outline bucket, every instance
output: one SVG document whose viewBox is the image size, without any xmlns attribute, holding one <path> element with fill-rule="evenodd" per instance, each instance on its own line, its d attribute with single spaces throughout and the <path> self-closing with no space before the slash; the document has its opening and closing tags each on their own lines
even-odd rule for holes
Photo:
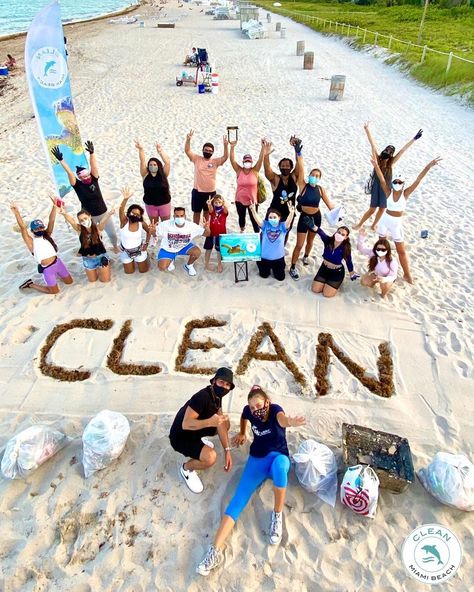
<svg viewBox="0 0 474 592">
<path fill-rule="evenodd" d="M 305 41 L 303 40 L 297 42 L 296 50 L 296 54 L 297 56 L 301 56 L 304 55 L 305 49 Z"/>
<path fill-rule="evenodd" d="M 331 77 L 331 82 L 329 96 L 329 100 L 342 100 L 344 92 L 345 83 L 346 77 L 345 75 L 335 75 Z"/>
<path fill-rule="evenodd" d="M 200 94 L 204 94 L 205 92 L 205 84 L 198 84 L 198 93 Z"/>
<path fill-rule="evenodd" d="M 7 76 L 9 75 L 9 71 L 7 67 L 5 66 L 0 66 L 0 76 Z"/>
<path fill-rule="evenodd" d="M 286 28 L 281 28 L 280 33 L 281 38 L 286 38 Z"/>
<path fill-rule="evenodd" d="M 219 90 L 219 76 L 217 73 L 213 73 L 211 77 L 211 90 L 212 94 L 218 94 Z"/>
<path fill-rule="evenodd" d="M 303 67 L 306 71 L 307 70 L 313 69 L 314 65 L 314 52 L 305 52 L 304 55 L 304 60 Z"/>
<path fill-rule="evenodd" d="M 275 29 L 277 32 L 281 30 L 281 22 L 277 22 L 276 24 L 276 28 Z"/>
</svg>

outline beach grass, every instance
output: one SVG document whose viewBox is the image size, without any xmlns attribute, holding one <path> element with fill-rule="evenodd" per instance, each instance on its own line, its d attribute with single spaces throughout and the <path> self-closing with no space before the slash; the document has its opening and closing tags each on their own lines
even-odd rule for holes
<svg viewBox="0 0 474 592">
<path fill-rule="evenodd" d="M 462 96 L 465 102 L 474 107 L 474 63 L 459 60 L 456 56 L 474 61 L 474 9 L 468 6 L 448 8 L 430 5 L 427 11 L 421 42 L 417 42 L 423 7 L 414 5 L 389 6 L 378 4 L 361 6 L 350 3 L 306 1 L 300 2 L 283 1 L 281 8 L 275 7 L 271 1 L 257 2 L 262 7 L 291 18 L 321 32 L 346 37 L 354 47 L 365 48 L 376 45 L 380 47 L 390 48 L 390 56 L 386 58 L 387 62 L 396 64 L 419 81 L 445 93 Z M 430 49 L 447 54 L 454 53 L 448 70 L 449 56 L 429 51 Z M 307 17 L 317 17 L 327 21 L 308 20 Z M 423 46 L 429 48 L 424 53 Z M 288 11 L 300 14 L 289 14 Z"/>
</svg>

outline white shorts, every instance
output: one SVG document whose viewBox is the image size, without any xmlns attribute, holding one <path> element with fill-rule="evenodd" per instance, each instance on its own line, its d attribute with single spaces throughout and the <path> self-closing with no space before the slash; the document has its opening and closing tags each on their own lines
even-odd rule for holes
<svg viewBox="0 0 474 592">
<path fill-rule="evenodd" d="M 146 250 L 145 251 L 141 251 L 141 253 L 133 258 L 129 256 L 127 252 L 125 251 L 121 251 L 120 254 L 120 259 L 123 264 L 128 264 L 134 262 L 139 263 L 144 261 L 148 258 L 148 254 Z"/>
<path fill-rule="evenodd" d="M 377 227 L 377 232 L 379 236 L 385 238 L 389 233 L 394 242 L 404 242 L 403 223 L 403 216 L 398 217 L 392 216 L 384 212 L 381 218 Z"/>
</svg>

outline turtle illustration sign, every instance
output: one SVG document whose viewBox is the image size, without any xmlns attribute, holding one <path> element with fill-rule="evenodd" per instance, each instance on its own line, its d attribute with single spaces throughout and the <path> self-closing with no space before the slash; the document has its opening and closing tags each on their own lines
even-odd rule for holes
<svg viewBox="0 0 474 592">
<path fill-rule="evenodd" d="M 220 245 L 222 260 L 226 262 L 240 262 L 252 260 L 257 261 L 261 260 L 260 237 L 259 233 L 240 233 L 236 234 L 226 234 L 220 236 Z"/>
</svg>

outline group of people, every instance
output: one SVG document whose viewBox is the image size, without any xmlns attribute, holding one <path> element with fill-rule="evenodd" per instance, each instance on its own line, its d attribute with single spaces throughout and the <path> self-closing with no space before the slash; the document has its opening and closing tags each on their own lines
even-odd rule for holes
<svg viewBox="0 0 474 592">
<path fill-rule="evenodd" d="M 63 167 L 82 207 L 75 219 L 67 212 L 63 200 L 54 197 L 48 226 L 37 219 L 30 224 L 31 236 L 16 204 L 11 205 L 27 247 L 35 257 L 47 286 L 28 280 L 19 287 L 53 294 L 58 292 L 57 277 L 69 284 L 73 280 L 61 259 L 51 235 L 58 212 L 78 234 L 84 269 L 89 281 L 110 282 L 109 257 L 104 246 L 102 232 L 107 234 L 115 252 L 119 252 L 125 273 L 146 272 L 150 269 L 149 249 L 162 240 L 156 256 L 159 271 L 173 272 L 177 256 L 188 257 L 183 267 L 190 276 L 198 274 L 194 265 L 202 251 L 195 242 L 196 237 L 204 236 L 205 268 L 209 271 L 223 272 L 220 250 L 221 235 L 226 235 L 229 204 L 216 190 L 217 170 L 229 159 L 236 176 L 235 206 L 240 232 L 245 232 L 248 216 L 254 232 L 261 234 L 261 261 L 257 262 L 259 275 L 265 279 L 272 274 L 276 280 L 283 281 L 286 275 L 285 247 L 297 213 L 296 243 L 292 252 L 289 275 L 296 282 L 300 277 L 297 264 L 303 250 L 302 265 L 307 266 L 315 237 L 319 236 L 323 244 L 322 262 L 314 277 L 311 290 L 329 298 L 337 293 L 344 279 L 346 266 L 352 280 L 359 278 L 352 263 L 350 229 L 344 224 L 331 234 L 322 230 L 322 203 L 331 212 L 334 206 L 321 182 L 322 171 L 314 167 L 305 178 L 301 139 L 293 136 L 289 139 L 295 158 L 283 157 L 274 171 L 270 163 L 270 156 L 274 150 L 271 142 L 263 138 L 257 160 L 247 153 L 239 163 L 235 154 L 236 142 L 223 137 L 223 155 L 215 156 L 215 145 L 206 141 L 199 155 L 191 149 L 193 129 L 186 136 L 184 152 L 195 168 L 191 198 L 192 221 L 187 218 L 185 206 L 173 206 L 169 181 L 170 159 L 160 144 L 156 144 L 157 156 L 146 159 L 143 145 L 136 139 L 143 189 L 143 205 L 128 202 L 133 194 L 127 187 L 123 188 L 119 214 L 120 229 L 117 235 L 113 218 L 114 210 L 108 210 L 100 189 L 98 169 L 93 142 L 87 141 L 85 147 L 89 155 L 89 168 L 77 167 L 75 173 L 65 160 L 58 145 L 51 150 L 53 159 Z M 403 216 L 410 196 L 430 169 L 439 162 L 439 158 L 430 161 L 409 186 L 403 174 L 393 174 L 393 167 L 410 146 L 422 136 L 422 129 L 397 153 L 391 144 L 379 153 L 367 123 L 364 127 L 371 146 L 373 171 L 366 188 L 371 197 L 370 206 L 354 229 L 359 231 L 357 250 L 368 258 L 368 269 L 361 279 L 362 285 L 372 288 L 379 284 L 381 296 L 386 296 L 397 276 L 398 264 L 388 239 L 393 239 L 405 281 L 413 282 L 404 243 Z M 259 195 L 262 179 L 258 176 L 262 166 L 272 189 L 272 200 L 263 217 Z M 372 228 L 380 236 L 371 247 L 367 245 L 363 224 L 376 213 Z M 217 255 L 217 267 L 210 266 L 212 250 Z M 146 211 L 149 223 L 143 218 Z"/>
<path fill-rule="evenodd" d="M 195 394 L 183 405 L 174 418 L 169 435 L 170 443 L 173 449 L 188 459 L 180 466 L 179 473 L 189 489 L 196 494 L 202 493 L 204 486 L 197 472 L 206 470 L 215 465 L 217 458 L 214 442 L 210 438 L 217 435 L 222 446 L 224 457 L 224 470 L 227 474 L 233 467 L 232 450 L 243 445 L 247 439 L 247 430 L 249 423 L 254 438 L 250 446 L 249 456 L 236 490 L 226 509 L 213 541 L 196 569 L 197 573 L 206 576 L 222 562 L 222 549 L 235 523 L 257 488 L 269 477 L 273 482 L 274 502 L 268 533 L 269 544 L 276 545 L 281 541 L 283 530 L 283 511 L 290 465 L 289 453 L 286 438 L 286 428 L 305 425 L 305 418 L 301 416 L 288 416 L 280 406 L 272 402 L 268 394 L 258 385 L 253 386 L 247 396 L 247 403 L 241 414 L 239 431 L 231 440 L 229 435 L 231 427 L 230 418 L 222 412 L 222 399 L 235 388 L 232 369 L 221 367 L 216 372 L 209 385 Z"/>
</svg>

